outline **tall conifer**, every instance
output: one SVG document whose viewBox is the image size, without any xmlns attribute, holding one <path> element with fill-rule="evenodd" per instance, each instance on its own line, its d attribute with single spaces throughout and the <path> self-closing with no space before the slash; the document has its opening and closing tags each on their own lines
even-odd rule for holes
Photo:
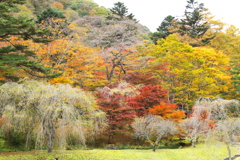
<svg viewBox="0 0 240 160">
<path fill-rule="evenodd" d="M 21 5 L 25 3 L 25 0 L 0 0 L 0 38 L 0 42 L 7 44 L 0 47 L 0 78 L 11 79 L 17 80 L 19 78 L 11 74 L 20 69 L 24 70 L 33 76 L 44 77 L 55 77 L 58 75 L 49 75 L 50 68 L 44 68 L 40 63 L 29 59 L 34 56 L 34 52 L 29 50 L 27 46 L 16 44 L 11 43 L 11 37 L 16 37 L 20 39 L 26 40 L 31 39 L 36 42 L 48 42 L 39 35 L 44 35 L 44 31 L 36 28 L 33 20 L 25 17 L 19 16 L 15 16 L 14 12 L 15 13 L 18 9 L 18 5 Z"/>
</svg>

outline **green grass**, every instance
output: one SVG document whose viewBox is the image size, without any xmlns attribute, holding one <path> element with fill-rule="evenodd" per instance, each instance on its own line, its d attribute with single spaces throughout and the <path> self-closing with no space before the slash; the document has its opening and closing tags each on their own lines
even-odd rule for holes
<svg viewBox="0 0 240 160">
<path fill-rule="evenodd" d="M 225 146 L 221 144 L 213 145 L 200 144 L 196 148 L 188 147 L 190 148 L 174 149 L 158 149 L 155 153 L 151 150 L 111 150 L 98 149 L 88 150 L 81 150 L 59 151 L 55 151 L 52 153 L 48 154 L 47 151 L 40 151 L 18 152 L 0 152 L 0 160 L 52 160 L 55 158 L 59 158 L 59 160 L 183 160 L 181 159 L 188 160 L 222 160 L 227 157 L 227 150 Z M 233 154 L 237 154 L 240 153 L 239 148 L 233 148 Z"/>
</svg>

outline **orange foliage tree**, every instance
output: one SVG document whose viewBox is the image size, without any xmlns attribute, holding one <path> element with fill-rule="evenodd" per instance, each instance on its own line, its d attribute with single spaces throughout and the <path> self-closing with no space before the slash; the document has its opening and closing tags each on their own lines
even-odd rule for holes
<svg viewBox="0 0 240 160">
<path fill-rule="evenodd" d="M 37 55 L 37 59 L 41 60 L 44 65 L 48 67 L 52 67 L 54 72 L 63 72 L 63 76 L 50 81 L 53 83 L 70 83 L 79 86 L 83 88 L 94 88 L 94 86 L 101 86 L 104 84 L 101 80 L 101 76 L 97 76 L 102 64 L 102 58 L 94 54 L 95 49 L 90 47 L 84 46 L 79 42 L 68 40 L 62 39 L 58 39 L 46 45 L 42 43 L 42 45 L 37 47 L 33 44 L 36 50 Z"/>
<path fill-rule="evenodd" d="M 183 119 L 184 117 L 185 119 L 185 111 L 176 110 L 178 106 L 176 105 L 178 104 L 169 104 L 163 103 L 159 105 L 156 105 L 152 108 L 149 109 L 149 112 L 154 115 L 158 115 L 162 117 L 164 119 L 170 119 L 175 121 L 179 121 Z"/>
<path fill-rule="evenodd" d="M 103 63 L 102 57 L 95 55 L 96 49 L 94 48 L 88 47 L 81 44 L 81 42 L 75 40 L 59 39 L 53 41 L 47 44 L 43 43 L 35 43 L 30 40 L 25 41 L 20 39 L 13 38 L 11 43 L 16 44 L 22 44 L 29 47 L 28 48 L 36 53 L 36 55 L 33 59 L 36 61 L 41 61 L 41 63 L 44 67 L 51 68 L 51 74 L 62 73 L 61 77 L 50 79 L 50 83 L 67 83 L 84 88 L 92 90 L 97 87 L 103 86 L 105 77 L 98 75 L 103 75 L 101 74 Z M 29 76 L 19 71 L 15 74 L 21 75 L 20 74 L 24 77 Z"/>
</svg>

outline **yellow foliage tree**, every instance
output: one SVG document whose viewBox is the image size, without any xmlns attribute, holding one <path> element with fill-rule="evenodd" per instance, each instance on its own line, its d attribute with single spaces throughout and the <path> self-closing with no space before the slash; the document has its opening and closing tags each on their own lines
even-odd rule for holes
<svg viewBox="0 0 240 160">
<path fill-rule="evenodd" d="M 58 2 L 54 2 L 53 7 L 58 8 L 58 9 L 63 10 L 64 9 L 64 5 L 62 3 Z"/>
<path fill-rule="evenodd" d="M 229 65 L 229 58 L 221 52 L 217 52 L 213 49 L 205 47 L 192 47 L 185 43 L 180 42 L 175 35 L 171 35 L 165 39 L 158 40 L 158 45 L 152 46 L 152 51 L 151 56 L 154 56 L 156 59 L 150 63 L 156 68 L 155 72 L 163 81 L 163 85 L 168 89 L 169 93 L 169 100 L 173 103 L 177 103 L 183 106 L 188 106 L 199 97 L 210 97 L 220 95 L 229 91 L 229 81 L 231 77 L 228 73 Z"/>
<path fill-rule="evenodd" d="M 219 51 L 220 51 L 229 56 L 231 61 L 237 61 L 239 64 L 240 60 L 239 58 L 240 48 L 239 44 L 240 42 L 240 34 L 239 29 L 232 25 L 228 27 L 225 32 L 220 32 L 216 33 L 216 37 L 209 43 L 209 46 Z"/>
</svg>

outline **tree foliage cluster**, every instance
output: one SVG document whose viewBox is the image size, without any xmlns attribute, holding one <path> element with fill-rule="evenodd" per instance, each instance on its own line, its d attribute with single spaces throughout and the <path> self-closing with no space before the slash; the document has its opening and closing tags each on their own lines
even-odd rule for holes
<svg viewBox="0 0 240 160">
<path fill-rule="evenodd" d="M 158 32 L 155 32 L 152 37 L 152 39 L 156 42 L 157 39 L 161 38 L 165 38 L 169 35 L 177 32 L 183 41 L 187 41 L 190 45 L 195 46 L 201 46 L 205 45 L 210 42 L 211 39 L 215 37 L 212 35 L 204 36 L 210 27 L 211 24 L 207 21 L 208 11 L 205 7 L 203 3 L 198 3 L 197 1 L 193 0 L 188 0 L 187 3 L 186 8 L 184 12 L 184 16 L 182 16 L 180 20 L 170 15 L 165 18 L 157 29 Z"/>
<path fill-rule="evenodd" d="M 121 143 L 121 139 L 117 139 L 118 134 L 125 136 L 133 136 L 137 142 L 150 143 L 155 151 L 160 142 L 168 143 L 175 138 L 188 138 L 193 147 L 199 138 L 206 138 L 215 135 L 219 141 L 226 142 L 227 146 L 233 143 L 237 142 L 239 117 L 237 100 L 214 99 L 217 95 L 227 99 L 239 99 L 239 29 L 231 25 L 225 31 L 223 22 L 214 19 L 207 11 L 203 4 L 193 0 L 188 1 L 183 17 L 179 20 L 172 16 L 167 16 L 158 28 L 156 33 L 151 33 L 135 19 L 133 14 L 128 12 L 128 8 L 121 2 L 115 3 L 113 8 L 109 9 L 99 6 L 91 0 L 75 0 L 41 1 L 31 0 L 27 1 L 3 0 L 0 4 L 1 15 L 0 24 L 0 98 L 1 130 L 6 143 L 27 148 L 47 148 L 50 153 L 54 147 L 64 148 L 76 145 L 85 145 L 95 141 L 105 140 L 104 143 Z M 200 99 L 194 103 L 200 97 L 211 97 Z M 222 134 L 230 135 L 222 138 Z M 228 125 L 228 130 L 224 129 Z"/>
<path fill-rule="evenodd" d="M 86 145 L 86 139 L 89 138 L 98 132 L 104 125 L 105 121 L 104 113 L 96 109 L 92 95 L 77 88 L 73 88 L 69 85 L 58 85 L 46 84 L 35 81 L 24 81 L 20 83 L 6 83 L 1 86 L 1 110 L 2 116 L 1 122 L 2 124 L 1 131 L 5 136 L 6 140 L 10 141 L 12 138 L 16 138 L 11 134 L 17 134 L 25 140 L 25 147 L 28 148 L 47 148 L 48 152 L 52 152 L 53 147 L 57 145 L 61 148 L 65 148 L 72 143 Z M 24 147 L 24 146 L 17 146 L 20 147 Z"/>
</svg>

